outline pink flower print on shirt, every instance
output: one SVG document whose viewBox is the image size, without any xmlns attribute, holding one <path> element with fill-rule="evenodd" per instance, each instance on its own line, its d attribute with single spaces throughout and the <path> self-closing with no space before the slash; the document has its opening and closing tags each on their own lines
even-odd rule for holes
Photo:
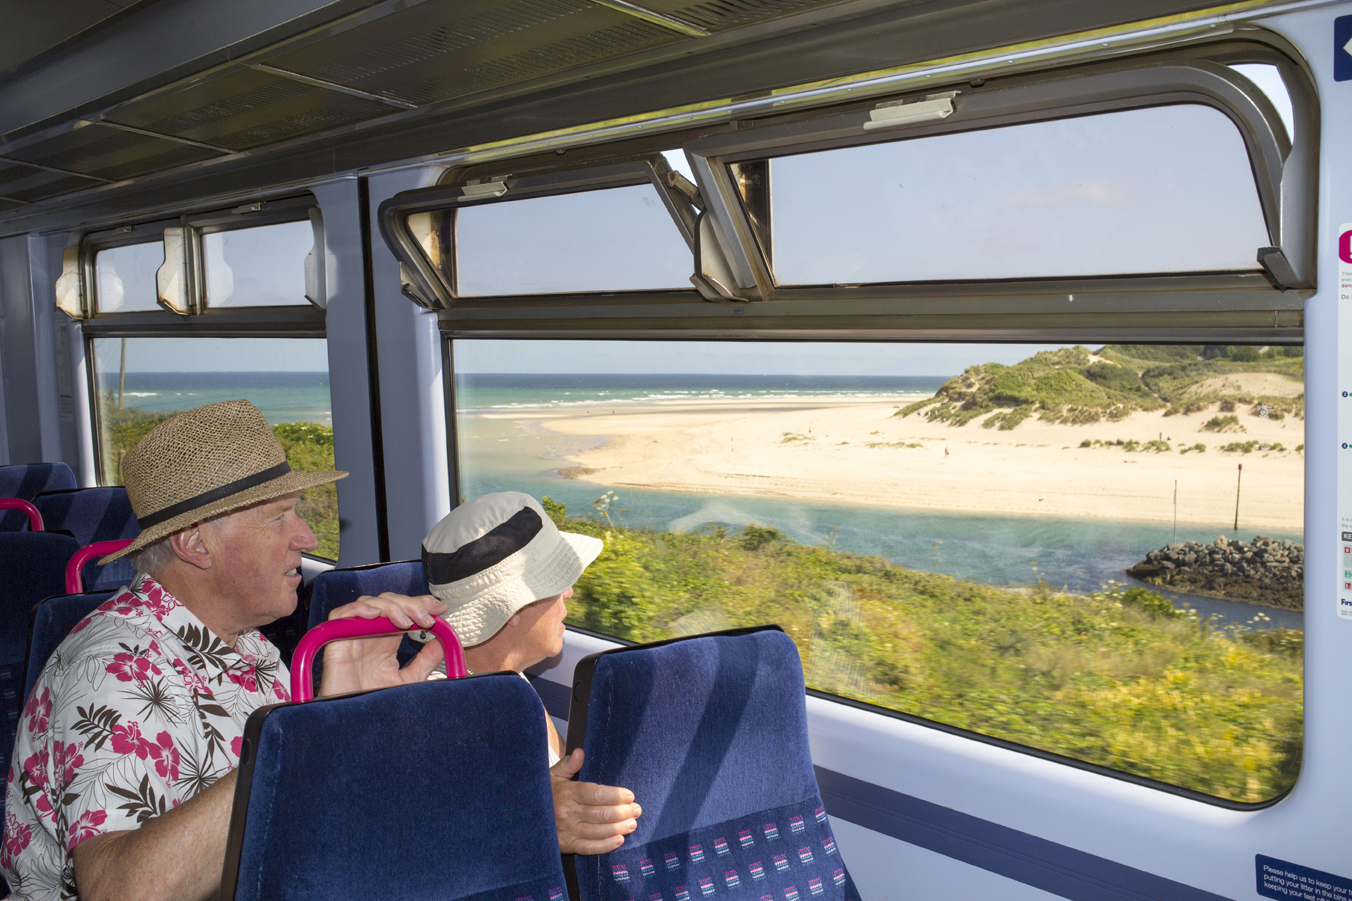
<svg viewBox="0 0 1352 901">
<path fill-rule="evenodd" d="M 281 702 L 288 703 L 292 700 L 288 690 L 282 686 L 280 679 L 273 683 L 274 694 Z"/>
<path fill-rule="evenodd" d="M 25 792 L 25 796 L 32 792 L 36 792 L 35 806 L 43 818 L 53 818 L 54 812 L 51 805 L 48 791 L 49 787 L 47 768 L 48 760 L 48 751 L 45 747 L 24 760 L 23 768 L 27 783 L 33 788 Z"/>
<path fill-rule="evenodd" d="M 127 754 L 134 753 L 142 760 L 146 759 L 149 752 L 149 744 L 143 737 L 138 723 L 133 720 L 124 725 L 120 724 L 113 727 L 112 732 L 111 745 L 114 751 L 120 754 Z"/>
<path fill-rule="evenodd" d="M 106 670 L 120 681 L 127 682 L 147 680 L 152 675 L 161 675 L 163 671 L 137 646 L 114 655 L 113 662 L 107 665 Z M 158 654 L 158 647 L 152 641 L 150 652 Z"/>
<path fill-rule="evenodd" d="M 242 736 L 235 736 L 232 740 L 230 744 L 231 753 L 237 758 L 240 756 L 242 748 Z"/>
<path fill-rule="evenodd" d="M 199 675 L 180 659 L 175 659 L 173 663 L 174 669 L 178 672 L 190 694 L 195 697 L 204 696 L 210 698 L 214 696 L 206 679 Z"/>
<path fill-rule="evenodd" d="M 128 616 L 138 612 L 137 607 L 138 600 L 135 595 L 128 592 L 121 592 L 98 607 L 96 613 L 109 613 L 121 616 Z"/>
<path fill-rule="evenodd" d="M 230 681 L 238 685 L 246 691 L 251 692 L 257 692 L 258 688 L 257 683 L 256 670 L 253 661 L 248 661 L 249 665 L 239 673 L 232 672 L 227 670 L 225 674 Z"/>
<path fill-rule="evenodd" d="M 160 585 L 153 583 L 143 584 L 146 589 L 144 596 L 147 609 L 157 618 L 162 619 L 180 605 L 176 598 L 164 591 Z"/>
<path fill-rule="evenodd" d="M 4 833 L 3 843 L 0 847 L 0 865 L 11 871 L 15 859 L 30 843 L 32 836 L 31 828 L 27 825 L 19 823 L 13 812 L 7 812 Z"/>
<path fill-rule="evenodd" d="M 179 778 L 180 755 L 169 732 L 165 731 L 158 734 L 155 745 L 147 743 L 148 751 L 155 759 L 157 773 L 162 777 L 175 781 Z"/>
<path fill-rule="evenodd" d="M 82 814 L 70 827 L 67 845 L 67 851 L 73 851 L 74 847 L 82 841 L 90 837 L 101 834 L 103 830 L 99 828 L 106 819 L 106 812 L 101 810 L 89 810 Z"/>
<path fill-rule="evenodd" d="M 25 707 L 24 714 L 28 719 L 28 730 L 35 734 L 41 734 L 47 732 L 52 705 L 50 690 L 44 686 L 40 695 L 35 691 L 30 697 Z"/>
<path fill-rule="evenodd" d="M 84 762 L 84 757 L 79 752 L 79 747 L 74 742 L 64 745 L 58 741 L 53 746 L 53 754 L 52 758 L 54 774 L 54 786 L 58 788 L 58 792 L 63 792 L 73 779 L 76 771 Z"/>
</svg>

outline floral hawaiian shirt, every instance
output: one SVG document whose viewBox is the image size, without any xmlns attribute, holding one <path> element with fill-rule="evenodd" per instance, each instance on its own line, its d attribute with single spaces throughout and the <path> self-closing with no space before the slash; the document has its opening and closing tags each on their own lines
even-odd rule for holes
<svg viewBox="0 0 1352 901">
<path fill-rule="evenodd" d="M 26 703 L 19 726 L 8 779 L 4 833 L 0 865 L 17 899 L 74 899 L 76 895 L 70 852 L 83 839 L 105 832 L 131 830 L 198 794 L 237 766 L 244 726 L 250 713 L 266 704 L 289 700 L 289 676 L 276 648 L 253 629 L 241 635 L 232 649 L 156 581 L 146 576 L 118 593 L 75 627 L 49 660 Z"/>
</svg>

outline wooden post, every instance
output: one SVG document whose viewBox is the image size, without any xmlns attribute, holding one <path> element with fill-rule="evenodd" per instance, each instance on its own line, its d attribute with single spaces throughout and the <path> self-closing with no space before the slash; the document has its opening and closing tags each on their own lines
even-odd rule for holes
<svg viewBox="0 0 1352 901">
<path fill-rule="evenodd" d="M 1238 466 L 1236 497 L 1236 503 L 1234 525 L 1233 529 L 1236 533 L 1238 529 L 1238 519 L 1240 492 L 1240 485 L 1242 478 L 1242 462 Z"/>
</svg>

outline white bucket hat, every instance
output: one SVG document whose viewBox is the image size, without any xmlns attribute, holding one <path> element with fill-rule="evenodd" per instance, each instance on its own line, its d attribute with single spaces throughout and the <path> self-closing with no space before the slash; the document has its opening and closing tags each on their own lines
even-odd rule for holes
<svg viewBox="0 0 1352 901">
<path fill-rule="evenodd" d="M 432 529 L 422 543 L 422 561 L 432 594 L 451 608 L 443 617 L 452 627 L 466 648 L 484 642 L 498 632 L 517 611 L 536 601 L 559 595 L 573 585 L 604 547 L 601 539 L 558 530 L 536 499 L 521 492 L 502 492 L 479 497 L 455 508 Z"/>
</svg>

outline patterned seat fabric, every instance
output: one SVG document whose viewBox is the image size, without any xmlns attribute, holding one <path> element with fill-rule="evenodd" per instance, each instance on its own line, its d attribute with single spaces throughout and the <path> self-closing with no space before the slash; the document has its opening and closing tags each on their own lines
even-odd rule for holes
<svg viewBox="0 0 1352 901">
<path fill-rule="evenodd" d="M 125 488 L 120 485 L 72 490 L 48 491 L 34 498 L 34 504 L 42 514 L 48 531 L 68 531 L 83 546 L 98 542 L 136 538 L 140 532 L 139 523 L 133 511 Z M 99 566 L 95 560 L 82 567 L 83 588 L 88 592 L 115 590 L 129 584 L 134 577 L 134 568 L 125 557 L 106 566 Z"/>
<path fill-rule="evenodd" d="M 573 728 L 586 728 L 580 743 L 587 755 L 579 779 L 630 788 L 644 811 L 635 830 L 616 853 L 575 858 L 580 901 L 701 901 L 705 898 L 756 901 L 858 901 L 859 897 L 842 859 L 818 790 L 808 748 L 804 682 L 794 642 L 777 629 L 737 635 L 713 635 L 605 653 L 596 658 L 584 724 L 570 721 L 570 747 L 578 743 Z"/>
<path fill-rule="evenodd" d="M 0 497 L 21 499 L 32 502 L 41 492 L 75 489 L 77 485 L 73 472 L 65 463 L 41 463 L 0 466 Z M 28 518 L 20 511 L 2 511 L 0 515 L 0 531 L 16 531 L 27 528 Z"/>
</svg>

